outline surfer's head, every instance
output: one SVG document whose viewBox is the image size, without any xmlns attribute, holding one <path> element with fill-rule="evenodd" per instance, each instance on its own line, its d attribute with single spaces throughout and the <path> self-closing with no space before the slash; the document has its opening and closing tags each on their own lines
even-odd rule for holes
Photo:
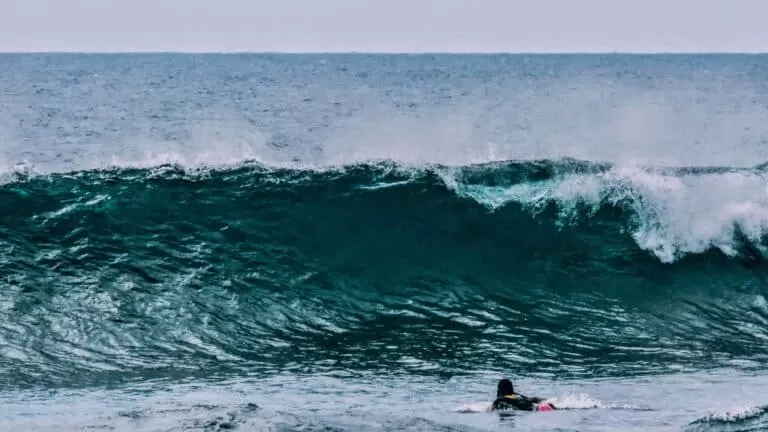
<svg viewBox="0 0 768 432">
<path fill-rule="evenodd" d="M 513 385 L 511 381 L 507 379 L 502 379 L 498 382 L 497 389 L 497 397 L 502 397 L 506 395 L 513 394 L 514 390 Z"/>
</svg>

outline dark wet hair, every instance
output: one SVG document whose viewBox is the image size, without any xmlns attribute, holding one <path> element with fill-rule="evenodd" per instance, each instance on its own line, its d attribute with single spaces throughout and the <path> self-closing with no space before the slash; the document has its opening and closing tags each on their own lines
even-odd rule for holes
<svg viewBox="0 0 768 432">
<path fill-rule="evenodd" d="M 504 395 L 513 394 L 514 390 L 513 385 L 511 381 L 507 379 L 502 379 L 498 382 L 497 389 L 497 397 L 503 397 Z"/>
</svg>

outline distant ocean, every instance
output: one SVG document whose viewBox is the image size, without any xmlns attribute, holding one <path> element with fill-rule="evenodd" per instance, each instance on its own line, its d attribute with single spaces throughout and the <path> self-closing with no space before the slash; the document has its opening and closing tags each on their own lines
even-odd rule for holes
<svg viewBox="0 0 768 432">
<path fill-rule="evenodd" d="M 7 431 L 497 431 L 758 431 L 768 426 L 768 55 L 174 55 L 0 54 L 0 430 Z M 550 398 L 561 411 L 503 416 L 485 411 L 500 377 L 510 377 L 520 393 Z"/>
</svg>

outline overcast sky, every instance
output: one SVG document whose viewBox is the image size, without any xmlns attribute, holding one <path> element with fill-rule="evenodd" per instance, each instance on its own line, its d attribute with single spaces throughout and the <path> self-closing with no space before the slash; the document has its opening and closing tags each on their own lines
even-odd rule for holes
<svg viewBox="0 0 768 432">
<path fill-rule="evenodd" d="M 308 0 L 0 0 L 0 51 L 275 51 L 298 52 L 334 51 L 393 52 L 649 52 L 768 52 L 768 0 Z"/>
</svg>

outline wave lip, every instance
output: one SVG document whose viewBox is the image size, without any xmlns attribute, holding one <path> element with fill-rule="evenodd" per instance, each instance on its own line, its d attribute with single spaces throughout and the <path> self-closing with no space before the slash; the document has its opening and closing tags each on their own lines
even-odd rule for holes
<svg viewBox="0 0 768 432">
<path fill-rule="evenodd" d="M 640 249 L 647 251 L 664 263 L 672 263 L 685 257 L 715 250 L 732 257 L 765 258 L 768 254 L 768 175 L 763 164 L 750 168 L 702 167 L 659 168 L 615 165 L 564 158 L 556 160 L 522 161 L 503 161 L 456 167 L 437 165 L 403 165 L 386 160 L 348 165 L 308 165 L 296 162 L 269 164 L 254 159 L 214 168 L 196 165 L 189 171 L 182 165 L 162 165 L 151 168 L 134 168 L 94 171 L 116 179 L 129 172 L 148 172 L 161 176 L 170 172 L 190 178 L 242 175 L 244 169 L 259 177 L 257 183 L 276 182 L 295 184 L 295 191 L 313 181 L 318 185 L 347 185 L 359 190 L 370 190 L 427 183 L 438 181 L 461 198 L 469 198 L 493 212 L 513 204 L 535 215 L 555 211 L 557 225 L 561 227 L 599 219 L 602 214 L 621 213 L 617 231 L 628 233 Z M 16 180 L 31 178 L 16 171 Z"/>
<path fill-rule="evenodd" d="M 752 168 L 705 167 L 699 168 L 644 168 L 566 160 L 557 163 L 545 162 L 512 166 L 492 173 L 474 170 L 452 172 L 444 177 L 446 184 L 458 194 L 472 199 L 493 210 L 515 203 L 536 214 L 553 207 L 557 209 L 559 223 L 566 224 L 593 216 L 605 208 L 624 212 L 623 228 L 629 231 L 639 247 L 653 254 L 662 262 L 670 263 L 690 254 L 697 254 L 716 249 L 729 256 L 739 255 L 742 244 L 747 243 L 761 256 L 768 254 L 764 241 L 768 232 L 768 177 L 762 165 Z"/>
</svg>

